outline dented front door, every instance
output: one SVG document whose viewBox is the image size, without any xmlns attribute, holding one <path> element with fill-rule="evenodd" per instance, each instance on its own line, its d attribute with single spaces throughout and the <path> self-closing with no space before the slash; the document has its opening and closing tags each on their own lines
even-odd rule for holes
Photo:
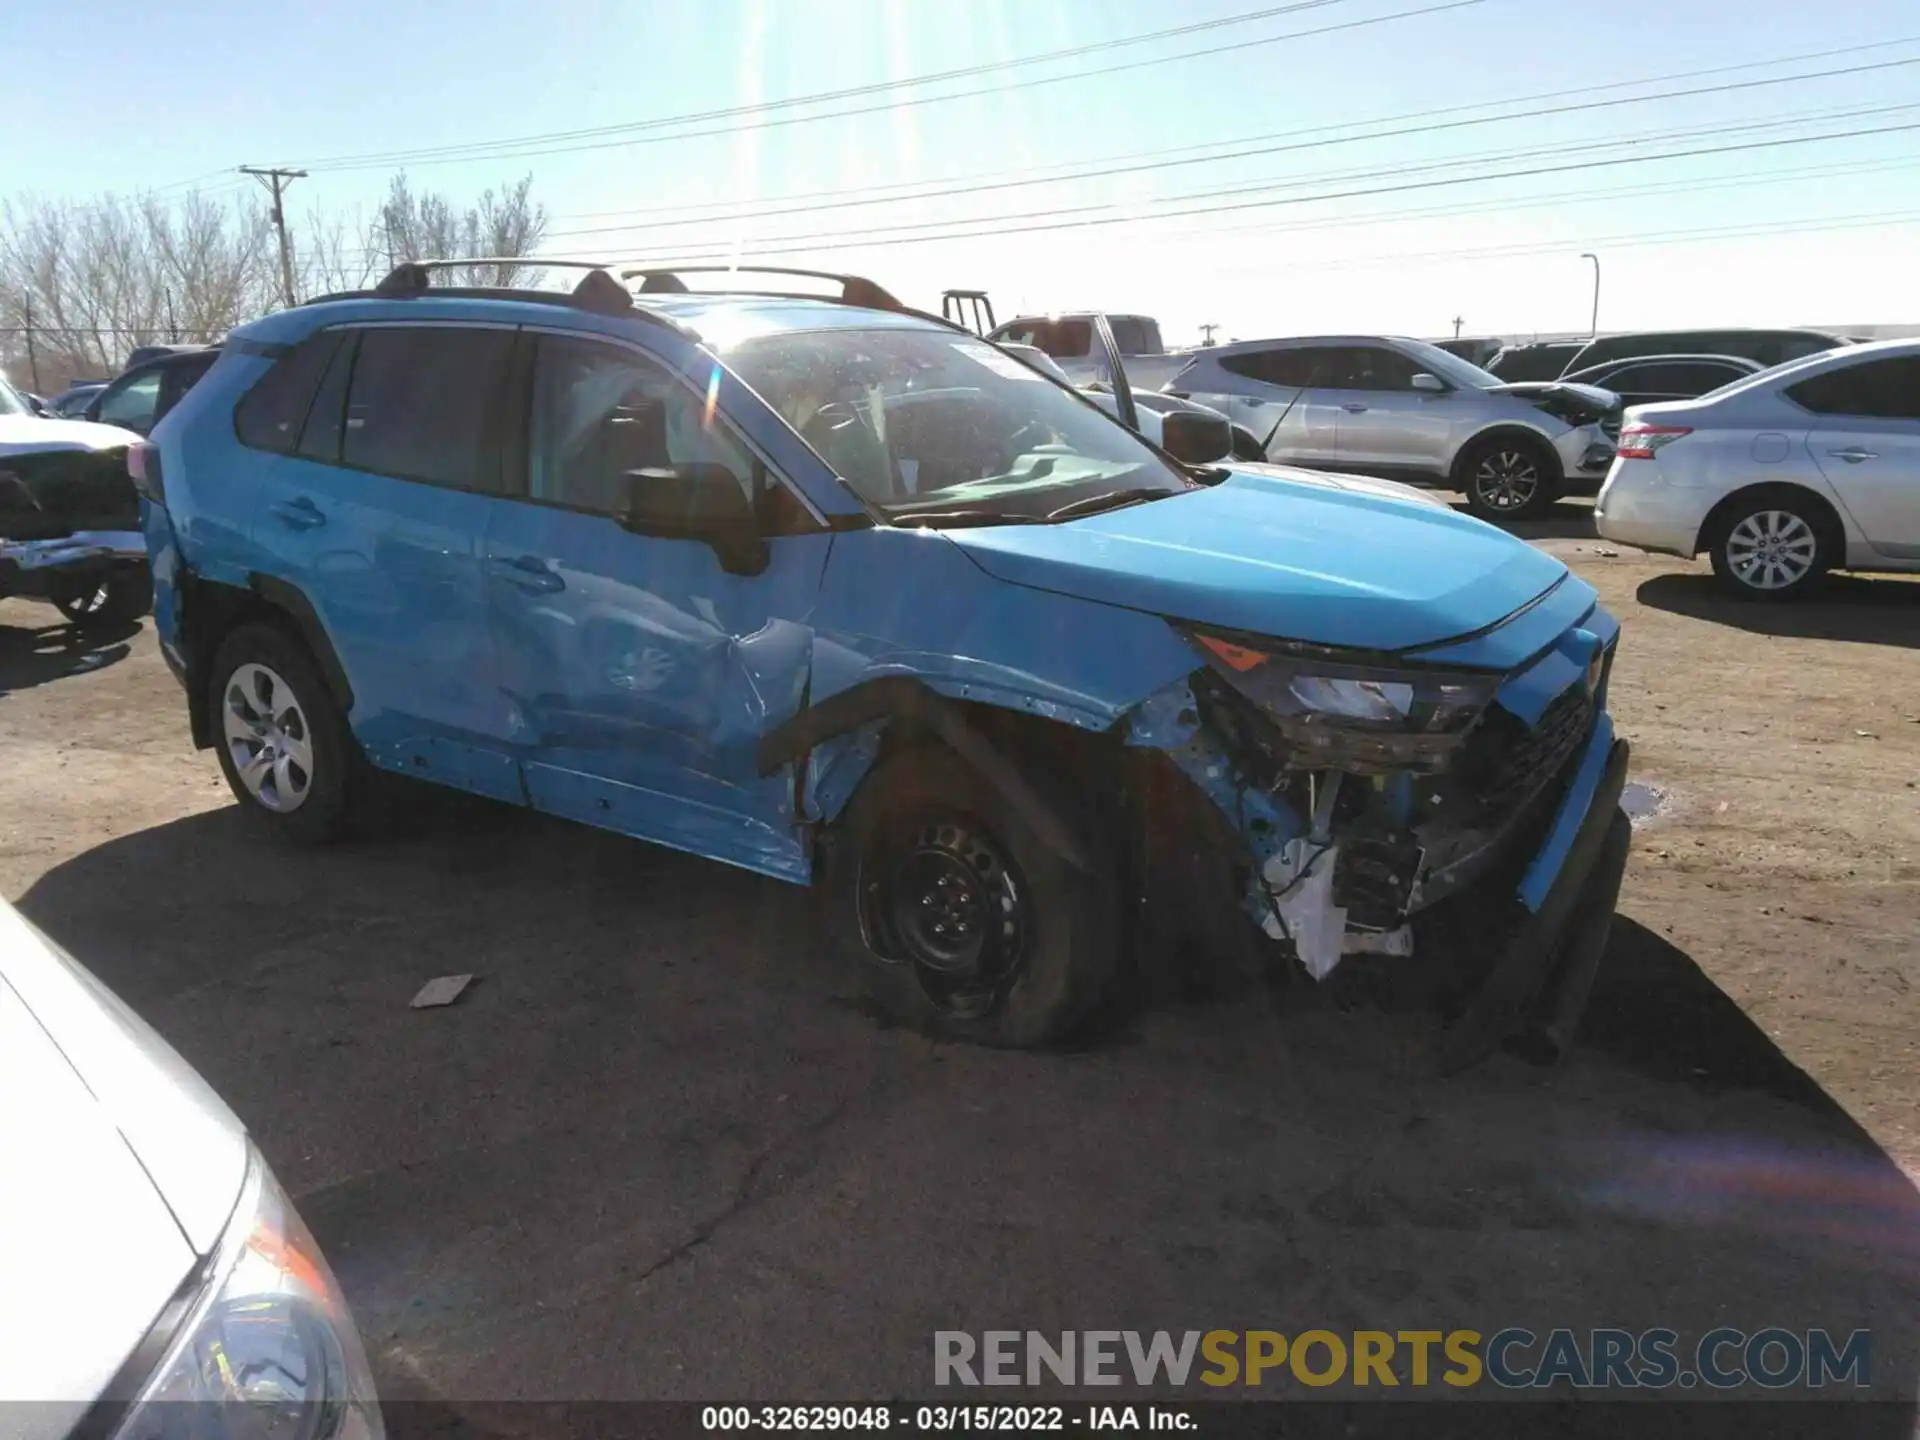
<svg viewBox="0 0 1920 1440">
<path fill-rule="evenodd" d="M 793 715 L 803 700 L 811 653 L 809 625 L 831 537 L 823 533 L 772 537 L 765 570 L 753 575 L 730 574 L 706 542 L 632 534 L 615 519 L 629 471 L 672 463 L 715 462 L 736 470 L 744 487 L 757 483 L 754 457 L 675 375 L 638 351 L 598 340 L 543 336 L 533 366 L 523 493 L 498 508 L 484 550 L 495 651 L 514 712 L 526 795 L 533 807 L 770 873 L 803 877 L 807 866 L 791 819 L 791 778 L 758 775 L 754 748 L 761 734 Z"/>
</svg>

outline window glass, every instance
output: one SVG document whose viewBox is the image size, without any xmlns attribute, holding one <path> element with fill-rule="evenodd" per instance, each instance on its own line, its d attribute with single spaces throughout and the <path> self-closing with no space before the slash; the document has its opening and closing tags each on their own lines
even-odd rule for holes
<svg viewBox="0 0 1920 1440">
<path fill-rule="evenodd" d="M 751 499 L 754 470 L 751 454 L 715 422 L 711 424 L 699 396 L 658 363 L 623 347 L 562 337 L 541 336 L 536 360 L 529 440 L 528 489 L 532 498 L 605 514 L 621 511 L 629 494 L 628 472 L 698 463 L 717 463 L 732 472 Z"/>
<path fill-rule="evenodd" d="M 1419 368 L 1409 358 L 1382 347 L 1354 346 L 1335 350 L 1329 386 L 1336 388 L 1375 391 L 1406 391 L 1412 389 L 1411 379 Z"/>
<path fill-rule="evenodd" d="M 998 520 L 1010 515 L 1043 520 L 1085 500 L 1181 494 L 1190 483 L 1139 437 L 1073 391 L 1050 382 L 1014 357 L 943 330 L 901 328 L 881 330 L 836 329 L 773 335 L 744 342 L 725 355 L 733 371 L 769 403 L 830 468 L 870 503 L 897 514 L 921 513 L 958 524 Z"/>
<path fill-rule="evenodd" d="M 328 463 L 340 463 L 347 391 L 357 350 L 358 335 L 352 331 L 334 336 L 335 343 L 329 346 L 326 368 L 307 410 L 304 424 L 299 434 L 298 452 L 306 457 Z"/>
<path fill-rule="evenodd" d="M 499 492 L 503 480 L 498 454 L 486 443 L 489 417 L 497 413 L 499 393 L 514 332 L 495 328 L 425 327 L 368 328 L 361 335 L 349 393 L 342 452 L 343 464 L 380 473 L 471 489 Z"/>
<path fill-rule="evenodd" d="M 1302 388 L 1311 384 L 1327 384 L 1333 351 L 1296 347 L 1259 351 L 1244 352 L 1221 357 L 1219 364 L 1231 373 L 1289 388 Z"/>
<path fill-rule="evenodd" d="M 162 368 L 162 385 L 160 399 L 156 413 L 156 422 L 178 404 L 183 397 L 208 371 L 219 357 L 219 351 L 209 351 L 190 360 L 167 365 Z"/>
<path fill-rule="evenodd" d="M 1157 323 L 1150 318 L 1134 316 L 1112 316 L 1109 321 L 1116 345 L 1123 356 L 1154 355 L 1165 353 Z"/>
<path fill-rule="evenodd" d="M 156 369 L 144 373 L 110 389 L 103 395 L 98 417 L 100 423 L 122 426 L 143 433 L 152 427 L 158 403 L 161 379 L 160 372 Z"/>
<path fill-rule="evenodd" d="M 1674 394 L 1686 396 L 1699 396 L 1741 377 L 1748 372 L 1730 365 L 1718 365 L 1705 362 L 1687 362 L 1658 367 L 1664 372 L 1665 383 L 1658 387 Z"/>
<path fill-rule="evenodd" d="M 340 331 L 322 331 L 305 339 L 273 363 L 240 400 L 235 412 L 236 433 L 243 444 L 256 448 L 285 453 L 294 450 L 316 388 L 329 360 L 341 341 Z"/>
<path fill-rule="evenodd" d="M 1881 419 L 1920 420 L 1920 356 L 1906 356 L 1866 362 L 1819 374 L 1789 388 L 1785 393 L 1798 404 L 1819 414 Z"/>
<path fill-rule="evenodd" d="M 1092 349 L 1091 324 L 1086 320 L 1060 320 L 1039 323 L 1034 325 L 1032 343 L 1054 357 L 1071 359 L 1088 357 Z"/>
</svg>

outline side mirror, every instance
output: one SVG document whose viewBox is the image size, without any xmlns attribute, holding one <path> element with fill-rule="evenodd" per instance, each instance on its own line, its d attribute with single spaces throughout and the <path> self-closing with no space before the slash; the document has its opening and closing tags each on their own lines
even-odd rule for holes
<svg viewBox="0 0 1920 1440">
<path fill-rule="evenodd" d="M 735 474 L 722 464 L 699 462 L 664 468 L 647 468 L 625 471 L 628 491 L 616 518 L 624 528 L 636 534 L 700 540 L 708 544 L 730 574 L 757 575 L 766 569 L 770 550 L 760 531 L 756 510 Z"/>
<path fill-rule="evenodd" d="M 1441 394 L 1448 393 L 1451 388 L 1443 381 L 1431 373 L 1421 372 L 1411 376 L 1411 388 L 1416 391 Z"/>
<path fill-rule="evenodd" d="M 1181 410 L 1163 412 L 1161 448 L 1176 459 L 1189 464 L 1212 464 L 1227 458 L 1233 453 L 1232 426 L 1226 417 Z"/>
</svg>

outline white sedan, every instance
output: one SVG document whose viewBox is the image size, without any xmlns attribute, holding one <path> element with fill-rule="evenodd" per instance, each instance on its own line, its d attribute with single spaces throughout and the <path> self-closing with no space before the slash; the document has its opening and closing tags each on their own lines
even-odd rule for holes
<svg viewBox="0 0 1920 1440">
<path fill-rule="evenodd" d="M 0 1315 L 0 1432 L 14 1440 L 58 1440 L 75 1435 L 151 1440 L 164 1436 L 300 1435 L 319 1440 L 379 1440 L 384 1428 L 361 1342 L 325 1260 L 237 1119 L 175 1052 L 92 976 L 0 900 Z"/>
<path fill-rule="evenodd" d="M 1920 571 L 1920 340 L 1898 340 L 1846 347 L 1764 371 L 1691 401 L 1637 407 L 1627 410 L 1615 459 L 1595 506 L 1597 529 L 1608 540 L 1691 558 L 1705 551 L 1724 586 L 1743 597 L 1781 599 L 1805 593 L 1829 570 Z"/>
</svg>

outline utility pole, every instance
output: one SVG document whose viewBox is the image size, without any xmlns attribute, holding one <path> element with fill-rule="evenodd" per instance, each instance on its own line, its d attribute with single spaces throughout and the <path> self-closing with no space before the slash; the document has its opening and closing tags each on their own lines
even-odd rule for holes
<svg viewBox="0 0 1920 1440">
<path fill-rule="evenodd" d="M 284 301 L 289 308 L 297 304 L 294 286 L 291 243 L 284 214 L 283 195 L 293 180 L 307 177 L 305 170 L 241 166 L 238 171 L 259 180 L 270 192 L 272 197 L 270 217 L 278 233 Z"/>
<path fill-rule="evenodd" d="M 31 299 L 23 296 L 23 313 L 25 340 L 32 386 L 35 393 L 40 391 L 40 375 L 38 370 Z"/>
<path fill-rule="evenodd" d="M 163 287 L 163 291 L 170 343 L 179 343 L 179 331 L 175 319 L 174 310 L 170 287 Z"/>
<path fill-rule="evenodd" d="M 1593 253 L 1583 252 L 1581 258 L 1592 261 L 1594 273 L 1590 338 L 1597 337 L 1598 310 L 1600 294 L 1601 269 L 1599 258 Z"/>
<path fill-rule="evenodd" d="M 1213 322 L 1199 326 L 1203 334 L 1203 348 L 1212 347 L 1214 343 L 1213 334 L 1221 327 Z"/>
<path fill-rule="evenodd" d="M 1464 321 L 1462 317 L 1456 316 L 1452 322 L 1454 329 L 1454 339 L 1459 340 Z"/>
</svg>

